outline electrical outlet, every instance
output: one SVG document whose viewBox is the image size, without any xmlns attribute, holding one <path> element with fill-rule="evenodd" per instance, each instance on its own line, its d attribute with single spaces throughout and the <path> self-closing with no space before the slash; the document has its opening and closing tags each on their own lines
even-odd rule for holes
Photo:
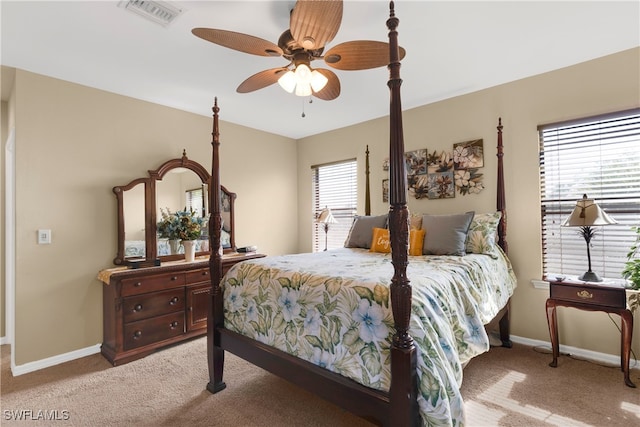
<svg viewBox="0 0 640 427">
<path fill-rule="evenodd" d="M 49 229 L 39 229 L 38 232 L 38 244 L 50 244 L 51 242 L 51 230 Z"/>
</svg>

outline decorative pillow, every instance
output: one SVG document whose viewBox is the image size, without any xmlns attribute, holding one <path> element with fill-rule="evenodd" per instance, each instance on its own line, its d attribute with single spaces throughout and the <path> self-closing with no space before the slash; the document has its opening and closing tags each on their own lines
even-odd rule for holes
<svg viewBox="0 0 640 427">
<path fill-rule="evenodd" d="M 409 240 L 409 255 L 414 256 L 420 256 L 422 255 L 424 239 L 425 235 L 425 229 L 413 229 L 413 227 L 410 231 Z"/>
<path fill-rule="evenodd" d="M 422 221 L 423 219 L 421 214 L 411 214 L 410 217 L 410 228 L 411 230 L 415 229 L 420 230 L 422 227 Z"/>
<path fill-rule="evenodd" d="M 441 215 L 423 215 L 423 219 L 422 228 L 426 230 L 426 236 L 424 240 L 423 250 L 423 254 L 432 255 L 465 255 L 466 251 L 466 239 L 469 228 L 474 216 L 475 212 L 471 211 L 463 214 Z"/>
<path fill-rule="evenodd" d="M 373 228 L 373 236 L 372 238 L 370 252 L 390 253 L 391 251 L 389 230 L 381 228 Z"/>
<path fill-rule="evenodd" d="M 497 234 L 497 230 L 502 213 L 499 211 L 497 212 L 479 214 L 475 215 L 468 232 L 466 243 L 466 253 L 486 254 L 497 258 L 496 250 Z"/>
<path fill-rule="evenodd" d="M 361 248 L 370 249 L 373 235 L 373 228 L 386 228 L 387 224 L 387 214 L 384 215 L 376 216 L 355 216 L 354 221 L 349 232 L 349 234 L 345 242 L 344 246 L 348 248 Z"/>
</svg>

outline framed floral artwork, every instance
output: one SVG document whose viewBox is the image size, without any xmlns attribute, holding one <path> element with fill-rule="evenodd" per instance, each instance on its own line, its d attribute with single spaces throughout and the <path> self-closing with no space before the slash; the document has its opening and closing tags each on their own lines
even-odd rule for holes
<svg viewBox="0 0 640 427">
<path fill-rule="evenodd" d="M 405 154 L 406 172 L 408 176 L 414 175 L 427 174 L 427 149 L 420 149 L 404 153 Z"/>
<path fill-rule="evenodd" d="M 456 170 L 475 168 L 479 168 L 484 166 L 483 155 L 483 138 L 469 141 L 453 144 L 454 149 L 453 152 L 453 162 Z"/>
<path fill-rule="evenodd" d="M 447 171 L 445 172 L 428 173 L 428 198 L 431 199 L 455 198 L 454 171 Z"/>
<path fill-rule="evenodd" d="M 389 179 L 383 179 L 382 182 L 382 199 L 383 203 L 388 203 L 389 201 Z"/>
<path fill-rule="evenodd" d="M 441 173 L 454 170 L 454 163 L 452 157 L 452 153 L 448 151 L 443 151 L 438 154 L 435 150 L 432 154 L 428 155 L 428 162 L 427 173 Z"/>
<path fill-rule="evenodd" d="M 412 175 L 408 176 L 408 191 L 409 195 L 414 197 L 417 199 L 428 198 L 429 185 L 428 178 L 428 174 L 421 174 L 419 175 Z"/>
</svg>

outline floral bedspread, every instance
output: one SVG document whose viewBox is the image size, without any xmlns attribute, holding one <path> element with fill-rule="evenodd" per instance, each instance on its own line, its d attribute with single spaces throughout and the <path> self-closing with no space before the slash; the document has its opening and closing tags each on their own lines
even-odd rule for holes
<svg viewBox="0 0 640 427">
<path fill-rule="evenodd" d="M 390 386 L 390 347 L 394 329 L 390 301 L 389 285 L 394 272 L 390 254 L 373 253 L 362 249 L 342 248 L 319 253 L 278 256 L 246 261 L 235 265 L 223 278 L 225 318 L 225 327 L 350 378 L 368 387 L 388 391 Z M 410 331 L 417 348 L 420 414 L 424 425 L 464 425 L 464 408 L 460 390 L 463 364 L 475 356 L 489 350 L 489 340 L 483 325 L 489 322 L 505 304 L 516 286 L 516 280 L 508 260 L 503 256 L 497 260 L 488 255 L 470 255 L 463 256 L 427 256 L 409 257 L 407 274 L 413 289 Z"/>
</svg>

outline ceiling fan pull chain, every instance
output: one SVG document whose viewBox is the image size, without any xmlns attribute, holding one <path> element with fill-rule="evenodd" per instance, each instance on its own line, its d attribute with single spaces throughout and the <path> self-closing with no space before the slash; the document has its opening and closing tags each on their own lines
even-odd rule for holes
<svg viewBox="0 0 640 427">
<path fill-rule="evenodd" d="M 302 102 L 302 112 L 301 117 L 304 118 L 306 117 L 306 115 L 304 111 L 304 99 Z"/>
</svg>

